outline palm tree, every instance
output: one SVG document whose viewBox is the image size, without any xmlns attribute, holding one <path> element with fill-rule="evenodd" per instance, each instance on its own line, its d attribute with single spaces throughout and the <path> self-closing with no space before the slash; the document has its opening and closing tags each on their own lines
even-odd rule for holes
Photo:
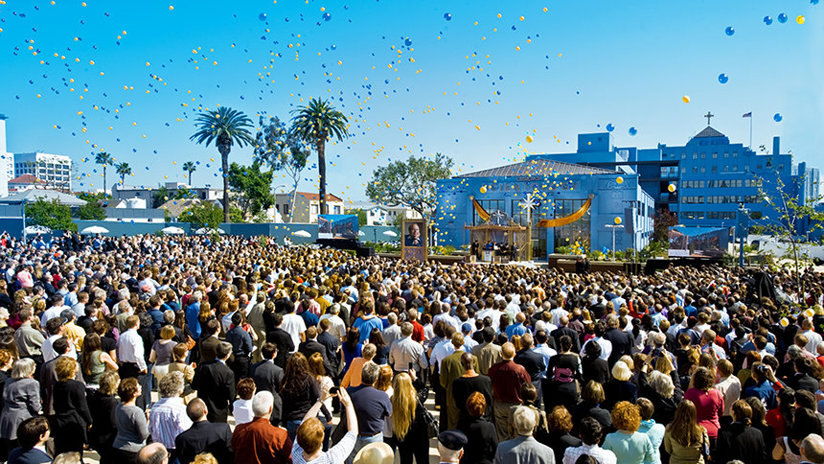
<svg viewBox="0 0 824 464">
<path fill-rule="evenodd" d="M 116 173 L 120 176 L 121 180 L 121 189 L 125 184 L 125 177 L 132 174 L 132 169 L 127 162 L 123 162 L 116 165 Z"/>
<path fill-rule="evenodd" d="M 183 164 L 183 170 L 188 173 L 188 183 L 191 188 L 192 182 L 191 184 L 192 174 L 197 169 L 197 165 L 193 162 L 192 161 L 188 161 Z"/>
<path fill-rule="evenodd" d="M 103 189 L 104 197 L 106 194 L 106 169 L 107 165 L 113 164 L 114 160 L 111 154 L 107 152 L 100 152 L 95 154 L 95 163 L 103 166 Z"/>
<path fill-rule="evenodd" d="M 229 219 L 228 156 L 234 143 L 241 147 L 247 144 L 251 144 L 255 141 L 250 131 L 253 126 L 251 119 L 242 112 L 228 107 L 221 107 L 217 110 L 207 111 L 200 114 L 196 120 L 197 131 L 189 138 L 199 144 L 204 143 L 208 146 L 214 142 L 221 156 L 223 180 L 223 201 L 224 221 L 228 223 Z"/>
<path fill-rule="evenodd" d="M 292 112 L 293 116 L 292 121 L 294 130 L 300 138 L 314 146 L 318 154 L 318 164 L 320 180 L 319 189 L 320 214 L 328 214 L 326 203 L 326 177 L 325 146 L 327 141 L 333 138 L 341 141 L 348 136 L 347 117 L 333 107 L 329 102 L 316 98 L 312 98 L 308 105 L 300 107 Z"/>
</svg>

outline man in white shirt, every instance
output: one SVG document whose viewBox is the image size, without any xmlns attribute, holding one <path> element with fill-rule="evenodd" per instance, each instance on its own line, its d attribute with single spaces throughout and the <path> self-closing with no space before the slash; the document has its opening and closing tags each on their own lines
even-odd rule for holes
<svg viewBox="0 0 824 464">
<path fill-rule="evenodd" d="M 136 377 L 141 373 L 145 374 L 147 370 L 143 341 L 137 331 L 140 325 L 139 317 L 135 315 L 131 315 L 126 320 L 126 326 L 127 330 L 119 337 L 117 347 L 117 353 L 118 361 L 122 364 L 120 371 L 121 378 Z"/>
<path fill-rule="evenodd" d="M 282 329 L 288 333 L 292 339 L 294 346 L 294 350 L 290 351 L 293 353 L 298 350 L 296 349 L 304 339 L 306 328 L 305 322 L 301 316 L 295 314 L 295 305 L 290 304 L 288 313 L 283 315 L 283 321 L 280 327 Z"/>
<path fill-rule="evenodd" d="M 338 315 L 340 310 L 340 306 L 338 303 L 334 303 L 327 309 L 326 313 L 319 318 L 319 322 L 328 319 L 331 325 L 330 328 L 329 333 L 338 337 L 340 341 L 344 341 L 346 336 L 346 326 L 343 320 Z"/>
<path fill-rule="evenodd" d="M 54 295 L 50 300 L 51 306 L 42 314 L 41 319 L 41 327 L 46 329 L 46 324 L 49 320 L 60 316 L 61 312 L 66 309 L 72 309 L 63 304 L 64 298 L 58 295 Z"/>
<path fill-rule="evenodd" d="M 733 366 L 731 362 L 725 359 L 717 361 L 716 368 L 718 377 L 718 381 L 714 387 L 722 393 L 724 400 L 724 416 L 732 416 L 732 404 L 740 399 L 741 389 L 741 383 L 737 376 L 733 375 Z"/>
<path fill-rule="evenodd" d="M 58 357 L 59 355 L 53 348 L 53 343 L 58 339 L 63 337 L 64 329 L 64 320 L 58 316 L 58 317 L 51 319 L 47 325 L 47 332 L 49 333 L 49 337 L 43 343 L 41 350 L 44 362 L 47 362 Z M 69 349 L 65 355 L 74 359 L 77 359 L 77 350 L 68 338 L 66 339 L 69 344 Z"/>
<path fill-rule="evenodd" d="M 822 341 L 822 336 L 817 333 L 813 330 L 813 325 L 812 320 L 808 318 L 804 318 L 801 325 L 802 334 L 807 337 L 808 342 L 805 348 L 808 352 L 813 354 L 817 353 L 817 347 Z"/>
</svg>

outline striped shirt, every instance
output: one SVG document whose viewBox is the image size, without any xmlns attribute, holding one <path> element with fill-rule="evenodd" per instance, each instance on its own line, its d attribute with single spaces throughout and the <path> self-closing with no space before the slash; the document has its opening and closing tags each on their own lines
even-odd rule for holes
<svg viewBox="0 0 824 464">
<path fill-rule="evenodd" d="M 186 407 L 181 397 L 169 397 L 162 398 L 152 406 L 149 418 L 149 430 L 154 442 L 160 442 L 168 449 L 175 449 L 175 438 L 181 433 L 187 430 L 192 426 L 192 422 L 186 414 Z"/>
</svg>

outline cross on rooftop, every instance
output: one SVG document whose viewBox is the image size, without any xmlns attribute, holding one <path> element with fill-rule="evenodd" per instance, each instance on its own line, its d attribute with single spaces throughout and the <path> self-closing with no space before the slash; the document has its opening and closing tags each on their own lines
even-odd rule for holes
<svg viewBox="0 0 824 464">
<path fill-rule="evenodd" d="M 709 112 L 705 115 L 703 116 L 706 117 L 708 120 L 708 125 L 709 127 L 711 118 L 715 116 L 716 115 L 711 114 L 711 112 L 707 111 Z"/>
</svg>

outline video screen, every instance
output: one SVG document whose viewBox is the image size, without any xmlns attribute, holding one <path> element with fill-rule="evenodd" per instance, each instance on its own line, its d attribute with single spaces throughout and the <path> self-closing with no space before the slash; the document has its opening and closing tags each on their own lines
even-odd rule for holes
<svg viewBox="0 0 824 464">
<path fill-rule="evenodd" d="M 669 257 L 717 258 L 723 256 L 727 251 L 729 240 L 729 228 L 675 227 L 671 227 L 668 232 L 669 240 Z"/>
<path fill-rule="evenodd" d="M 358 228 L 359 224 L 357 215 L 320 215 L 318 219 L 318 239 L 343 239 L 354 240 L 358 238 Z"/>
<path fill-rule="evenodd" d="M 426 261 L 426 223 L 422 220 L 414 220 L 410 221 L 405 221 L 403 226 L 402 251 L 402 256 L 404 260 L 422 261 Z"/>
</svg>

